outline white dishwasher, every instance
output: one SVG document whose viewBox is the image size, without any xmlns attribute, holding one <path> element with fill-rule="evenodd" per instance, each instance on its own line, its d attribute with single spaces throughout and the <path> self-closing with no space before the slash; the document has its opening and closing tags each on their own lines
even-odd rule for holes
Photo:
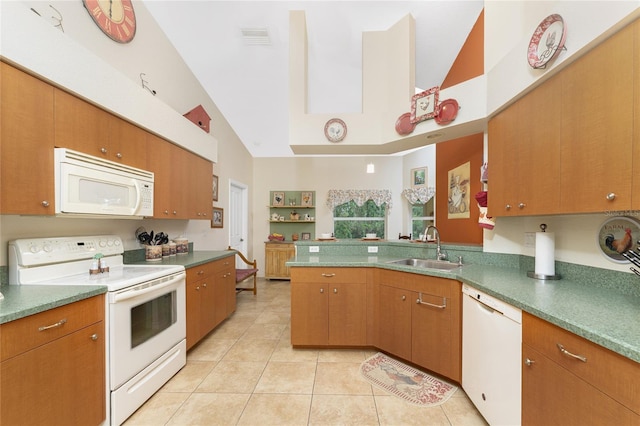
<svg viewBox="0 0 640 426">
<path fill-rule="evenodd" d="M 477 408 L 491 426 L 508 426 L 521 424 L 521 372 L 522 314 L 521 310 L 464 284 L 462 289 L 463 293 L 462 364 L 462 387 Z"/>
</svg>

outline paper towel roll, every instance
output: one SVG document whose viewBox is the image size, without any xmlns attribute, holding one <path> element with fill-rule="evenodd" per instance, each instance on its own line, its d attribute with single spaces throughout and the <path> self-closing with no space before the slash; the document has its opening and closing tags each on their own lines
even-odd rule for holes
<svg viewBox="0 0 640 426">
<path fill-rule="evenodd" d="M 540 275 L 552 276 L 555 275 L 555 240 L 554 233 L 550 232 L 536 232 L 535 255 L 535 274 Z"/>
</svg>

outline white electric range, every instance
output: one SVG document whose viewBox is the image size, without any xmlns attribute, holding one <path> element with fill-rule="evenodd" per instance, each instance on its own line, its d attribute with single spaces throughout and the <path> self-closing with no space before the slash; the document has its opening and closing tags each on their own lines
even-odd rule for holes
<svg viewBox="0 0 640 426">
<path fill-rule="evenodd" d="M 21 239 L 9 242 L 9 283 L 16 285 L 99 285 L 107 287 L 105 313 L 106 355 L 107 411 L 107 424 L 119 425 L 125 420 L 178 371 L 186 364 L 186 321 L 185 270 L 183 266 L 150 264 L 140 265 L 125 265 L 123 261 L 124 248 L 120 237 L 112 235 Z M 96 257 L 102 257 L 104 272 L 90 273 Z"/>
</svg>

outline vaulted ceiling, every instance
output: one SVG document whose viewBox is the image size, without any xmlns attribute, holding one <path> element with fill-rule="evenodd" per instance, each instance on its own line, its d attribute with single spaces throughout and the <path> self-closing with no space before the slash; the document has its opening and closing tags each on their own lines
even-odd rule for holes
<svg viewBox="0 0 640 426">
<path fill-rule="evenodd" d="M 145 5 L 178 51 L 253 157 L 285 157 L 294 155 L 289 145 L 288 83 L 289 43 L 289 10 L 305 10 L 308 39 L 308 113 L 339 113 L 361 112 L 362 80 L 362 32 L 387 30 L 409 13 L 416 19 L 416 86 L 423 89 L 441 85 L 483 8 L 483 1 L 422 1 L 146 1 Z M 254 40 L 254 44 L 244 36 L 248 31 L 259 30 L 258 35 L 267 35 L 269 40 Z"/>
</svg>

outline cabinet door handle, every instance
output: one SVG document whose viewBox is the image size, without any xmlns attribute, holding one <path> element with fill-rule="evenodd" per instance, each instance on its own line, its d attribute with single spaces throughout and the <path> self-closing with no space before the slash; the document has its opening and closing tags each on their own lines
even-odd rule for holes
<svg viewBox="0 0 640 426">
<path fill-rule="evenodd" d="M 574 358 L 586 363 L 587 362 L 587 358 L 583 356 L 574 354 L 566 350 L 562 344 L 558 343 L 557 342 L 557 346 L 561 353 L 569 357 Z"/>
<path fill-rule="evenodd" d="M 321 274 L 323 277 L 327 277 L 330 278 L 335 276 L 337 274 L 333 273 L 327 274 L 328 273 L 323 273 Z"/>
<path fill-rule="evenodd" d="M 524 363 L 526 366 L 530 366 L 535 363 L 535 361 L 528 358 L 526 358 L 524 362 Z"/>
<path fill-rule="evenodd" d="M 606 199 L 609 201 L 613 201 L 616 197 L 616 194 L 612 192 L 606 195 Z"/>
<path fill-rule="evenodd" d="M 404 301 L 406 300 L 406 296 L 404 295 L 402 295 L 401 300 Z"/>
<path fill-rule="evenodd" d="M 107 153 L 107 149 L 103 147 L 100 149 L 101 153 L 105 154 Z"/>
<path fill-rule="evenodd" d="M 44 207 L 49 207 L 50 203 L 47 201 L 45 200 L 41 202 L 41 205 Z"/>
<path fill-rule="evenodd" d="M 54 328 L 60 327 L 66 323 L 67 321 L 67 319 L 66 318 L 61 320 L 56 323 L 46 326 L 42 326 L 38 328 L 38 331 L 43 331 L 48 330 Z"/>
<path fill-rule="evenodd" d="M 511 209 L 511 205 L 510 204 L 506 204 L 505 206 L 505 210 L 509 210 Z"/>
<path fill-rule="evenodd" d="M 446 299 L 445 297 L 441 298 L 444 300 L 443 301 L 442 305 L 430 304 L 432 303 L 424 302 L 422 300 L 422 293 L 419 293 L 419 297 L 416 301 L 417 304 L 427 305 L 428 306 L 440 309 L 445 309 L 446 307 Z"/>
<path fill-rule="evenodd" d="M 91 340 L 96 341 L 98 340 L 98 335 L 96 334 L 94 334 L 90 336 L 91 338 Z"/>
<path fill-rule="evenodd" d="M 324 289 L 322 287 L 320 290 L 320 293 L 324 293 Z"/>
<path fill-rule="evenodd" d="M 518 207 L 520 208 L 518 209 L 523 209 L 526 205 L 527 204 L 520 202 L 522 203 L 519 203 Z"/>
<path fill-rule="evenodd" d="M 333 290 L 334 294 L 337 294 L 338 291 L 337 288 L 334 288 Z"/>
<path fill-rule="evenodd" d="M 122 155 L 119 151 L 116 155 L 116 157 L 120 159 L 122 158 Z"/>
</svg>

